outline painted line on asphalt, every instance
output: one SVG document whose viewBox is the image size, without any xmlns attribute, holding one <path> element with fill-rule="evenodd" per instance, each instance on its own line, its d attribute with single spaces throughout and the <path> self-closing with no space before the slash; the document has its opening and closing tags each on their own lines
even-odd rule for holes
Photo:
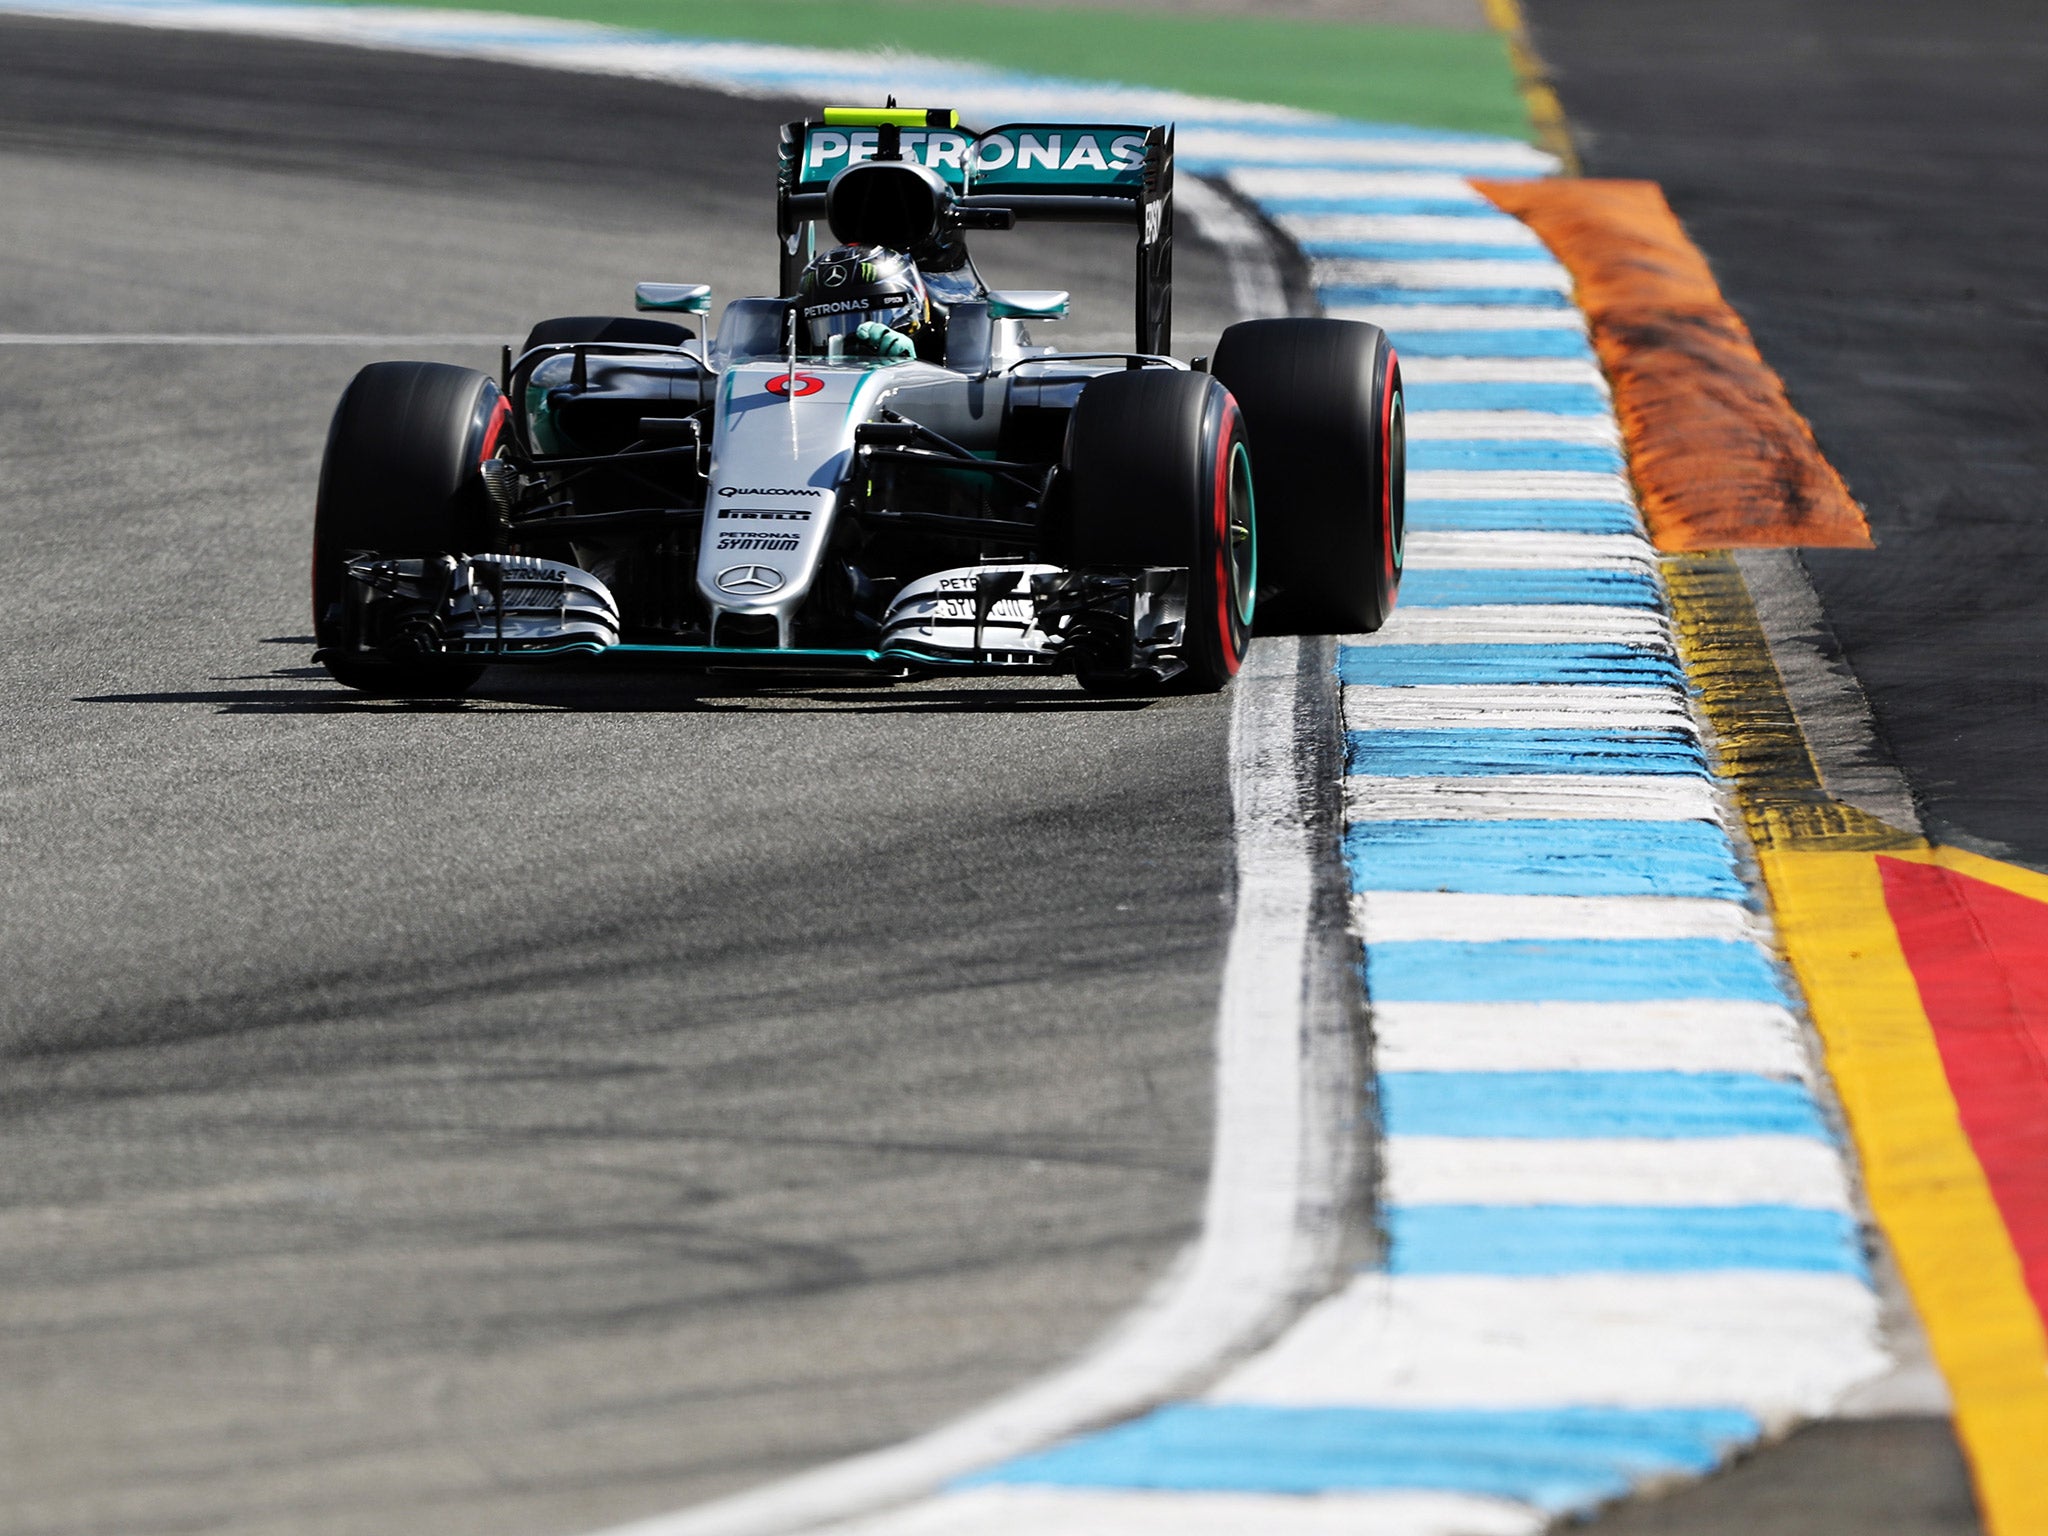
<svg viewBox="0 0 2048 1536">
<path fill-rule="evenodd" d="M 1200 1240 L 1160 1288 L 1081 1361 L 933 1432 L 896 1446 L 681 1513 L 619 1527 L 609 1536 L 742 1536 L 795 1530 L 906 1500 L 1087 1426 L 1112 1422 L 1196 1385 L 1272 1330 L 1320 1291 L 1340 1235 L 1329 1214 L 1340 1206 L 1343 1149 L 1314 1134 L 1306 1119 L 1320 1098 L 1311 1045 L 1324 1035 L 1311 1015 L 1310 959 L 1315 947 L 1317 833 L 1305 810 L 1322 792 L 1319 736 L 1330 731 L 1327 675 L 1314 642 L 1268 638 L 1254 643 L 1232 698 L 1231 766 L 1238 888 L 1218 1017 L 1214 1148 Z"/>
</svg>

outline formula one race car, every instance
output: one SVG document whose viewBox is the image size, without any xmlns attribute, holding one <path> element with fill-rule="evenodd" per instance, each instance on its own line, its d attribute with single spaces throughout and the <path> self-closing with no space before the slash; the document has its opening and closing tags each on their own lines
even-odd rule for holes
<svg viewBox="0 0 2048 1536">
<path fill-rule="evenodd" d="M 489 665 L 620 654 L 701 667 L 878 673 L 1068 671 L 1092 691 L 1216 690 L 1237 671 L 1249 633 L 1374 630 L 1393 606 L 1401 568 L 1404 448 L 1400 371 L 1385 334 L 1367 323 L 1301 318 L 1241 322 L 1192 367 L 1169 356 L 1174 134 L 1165 127 L 1017 123 L 970 135 L 950 112 L 842 109 L 783 128 L 778 196 L 783 297 L 733 299 L 708 342 L 674 319 L 575 317 L 541 322 L 498 379 L 446 364 L 389 361 L 364 368 L 338 403 L 321 473 L 312 562 L 317 657 L 342 684 L 385 695 L 457 695 Z M 1064 292 L 987 290 L 974 269 L 963 235 L 1036 219 L 1126 223 L 1137 229 L 1137 337 L 1130 353 L 1064 353 L 1031 343 L 1025 327 L 1064 315 Z M 708 317 L 707 286 L 642 283 L 639 310 Z M 821 219 L 840 247 L 818 250 Z"/>
</svg>

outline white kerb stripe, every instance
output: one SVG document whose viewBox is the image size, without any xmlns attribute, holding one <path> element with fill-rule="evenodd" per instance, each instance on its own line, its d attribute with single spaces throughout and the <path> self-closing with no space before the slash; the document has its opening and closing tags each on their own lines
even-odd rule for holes
<svg viewBox="0 0 2048 1536">
<path fill-rule="evenodd" d="M 1796 1081 L 1809 1079 L 1813 1068 L 1798 1022 L 1783 1006 L 1746 1000 L 1704 999 L 1662 1002 L 1424 1003 L 1375 1002 L 1372 1006 L 1376 1066 L 1385 1072 L 1611 1071 L 1744 1072 Z"/>
<path fill-rule="evenodd" d="M 1232 187 L 1250 198 L 1409 198 L 1468 203 L 1479 209 L 1493 211 L 1493 205 L 1476 191 L 1462 175 L 1431 171 L 1367 171 L 1343 169 L 1246 166 L 1230 170 L 1226 176 Z"/>
<path fill-rule="evenodd" d="M 1437 243 L 1542 250 L 1542 243 L 1528 226 L 1505 214 L 1494 216 L 1361 214 L 1353 213 L 1295 213 L 1278 215 L 1274 221 L 1284 233 L 1298 241 L 1314 239 Z"/>
<path fill-rule="evenodd" d="M 1619 473 L 1584 471 L 1409 470 L 1406 479 L 1407 497 L 1412 501 L 1443 499 L 1458 500 L 1528 499 L 1591 501 L 1610 501 L 1633 506 L 1628 480 Z M 1413 564 L 1414 535 L 1409 536 L 1409 562 Z"/>
<path fill-rule="evenodd" d="M 1414 415 L 1406 425 L 1410 440 L 1468 440 L 1591 443 L 1620 448 L 1620 434 L 1614 422 L 1605 416 L 1571 415 L 1533 411 L 1433 411 Z"/>
<path fill-rule="evenodd" d="M 1513 531 L 1417 530 L 1407 536 L 1405 558 L 1408 568 L 1468 569 L 1581 569 L 1654 568 L 1659 558 L 1654 547 L 1639 534 L 1588 534 L 1517 530 Z M 1410 495 L 1420 497 L 1415 484 L 1427 476 L 1410 475 Z"/>
<path fill-rule="evenodd" d="M 1767 1205 L 1848 1212 L 1852 1204 L 1841 1156 L 1830 1143 L 1796 1136 L 1755 1136 L 1679 1139 L 1548 1140 L 1393 1136 L 1383 1148 L 1385 1205 L 1720 1207 Z"/>
<path fill-rule="evenodd" d="M 1595 362 L 1584 359 L 1520 358 L 1402 357 L 1403 378 L 1408 382 L 1473 382 L 1589 385 L 1606 392 L 1606 380 Z"/>
<path fill-rule="evenodd" d="M 1353 897 L 1354 923 L 1368 943 L 1432 940 L 1457 941 L 1608 939 L 1705 939 L 1754 942 L 1765 938 L 1764 926 L 1742 903 L 1704 898 L 1660 896 L 1569 896 L 1367 891 Z"/>
<path fill-rule="evenodd" d="M 1380 686 L 1355 684 L 1345 687 L 1344 717 L 1351 729 L 1411 729 L 1456 728 L 1643 730 L 1691 729 L 1685 698 L 1674 689 L 1647 689 L 1577 684 Z"/>
<path fill-rule="evenodd" d="M 1242 132 L 1185 125 L 1179 131 L 1175 152 L 1183 158 L 1218 158 L 1249 165 L 1448 169 L 1476 175 L 1491 171 L 1516 171 L 1538 175 L 1553 174 L 1558 164 L 1556 158 L 1529 146 L 1506 140 L 1479 141 L 1400 138 L 1331 137 Z"/>
<path fill-rule="evenodd" d="M 1363 1275 L 1312 1311 L 1276 1344 L 1229 1375 L 1208 1395 L 1212 1401 L 1310 1405 L 1468 1407 L 1740 1405 L 1776 1426 L 1794 1415 L 1819 1415 L 1850 1388 L 1885 1371 L 1891 1363 L 1877 1345 L 1877 1297 L 1861 1279 L 1850 1275 L 1781 1271 L 1723 1271 L 1707 1273 L 1489 1277 Z"/>
<path fill-rule="evenodd" d="M 1549 260 L 1498 261 L 1466 259 L 1400 260 L 1338 258 L 1317 258 L 1310 261 L 1310 279 L 1317 287 L 1356 286 L 1438 290 L 1475 289 L 1508 289 L 1570 291 L 1572 278 L 1564 268 Z"/>
<path fill-rule="evenodd" d="M 1577 309 L 1524 306 L 1406 304 L 1392 303 L 1367 306 L 1332 305 L 1326 310 L 1331 317 L 1363 320 L 1380 325 L 1392 332 L 1459 330 L 1569 330 L 1584 335 L 1587 328 L 1582 314 Z"/>
<path fill-rule="evenodd" d="M 884 1515 L 819 1530 L 814 1536 L 1537 1536 L 1548 1521 L 1527 1505 L 1478 1496 L 1418 1491 L 1330 1494 L 1304 1497 L 1213 1492 L 1188 1493 L 1024 1486 L 969 1488 Z"/>
<path fill-rule="evenodd" d="M 1579 642 L 1630 644 L 1674 654 L 1671 622 L 1657 610 L 1578 604 L 1494 604 L 1440 608 L 1398 607 L 1382 629 L 1372 634 L 1342 637 L 1345 647 L 1368 649 L 1381 645 L 1445 644 L 1549 644 Z"/>
<path fill-rule="evenodd" d="M 1348 818 L 1354 822 L 1398 820 L 1515 820 L 1540 819 L 1659 821 L 1715 821 L 1719 812 L 1711 781 L 1680 775 L 1589 775 L 1351 776 L 1346 784 Z"/>
</svg>

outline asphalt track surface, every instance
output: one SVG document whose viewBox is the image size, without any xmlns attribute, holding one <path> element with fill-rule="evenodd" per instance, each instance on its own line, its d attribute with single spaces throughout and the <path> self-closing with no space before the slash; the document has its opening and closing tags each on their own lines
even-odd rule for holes
<svg viewBox="0 0 2048 1536">
<path fill-rule="evenodd" d="M 1805 555 L 1831 624 L 1936 838 L 2048 869 L 2048 801 L 2040 777 L 2048 748 L 2048 301 L 2041 256 L 2048 243 L 2048 25 L 2036 0 L 1971 0 L 1933 7 L 1907 0 L 1722 0 L 1708 7 L 1671 0 L 1531 0 L 1529 16 L 1593 174 L 1657 179 L 1871 519 L 1878 550 Z"/>
<path fill-rule="evenodd" d="M 2032 0 L 1978 0 L 1935 8 L 1901 0 L 1724 0 L 1707 7 L 1667 0 L 1526 0 L 1534 39 L 1552 72 L 1590 175 L 1656 179 L 1869 515 L 1877 549 L 1804 553 L 1835 640 L 1869 696 L 1878 731 L 1911 787 L 1932 837 L 2048 868 L 2048 801 L 2040 776 L 2048 745 L 2048 320 L 2040 254 L 2048 237 L 2048 29 Z M 1823 1425 L 1728 1477 L 1614 1519 L 1615 1532 L 1830 1531 L 1960 1532 L 1976 1529 L 1962 1466 L 1941 1420 Z"/>
<path fill-rule="evenodd" d="M 747 691 L 645 674 L 565 681 L 499 670 L 459 707 L 365 702 L 306 665 L 305 562 L 314 475 L 333 399 L 377 347 L 0 347 L 0 868 L 0 1529 L 10 1533 L 562 1533 L 691 1503 L 928 1428 L 1067 1358 L 1141 1295 L 1194 1230 L 1208 1162 L 1210 1048 L 1231 864 L 1222 701 L 1094 702 L 1065 682 Z M 543 315 L 616 310 L 636 278 L 708 279 L 725 295 L 769 290 L 773 129 L 798 109 L 626 81 L 222 37 L 0 20 L 0 333 L 520 333 Z M 1129 310 L 1127 246 L 1082 230 L 983 240 L 996 275 L 1073 287 L 1082 342 L 1118 340 Z M 1229 316 L 1221 262 L 1183 238 L 1177 307 L 1183 351 L 1206 351 Z M 495 347 L 431 354 L 492 369 Z"/>
</svg>

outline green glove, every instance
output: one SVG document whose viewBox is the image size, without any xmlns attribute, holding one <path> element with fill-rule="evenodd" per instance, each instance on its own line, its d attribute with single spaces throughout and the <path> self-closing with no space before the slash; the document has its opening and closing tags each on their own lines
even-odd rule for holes
<svg viewBox="0 0 2048 1536">
<path fill-rule="evenodd" d="M 910 338 L 879 322 L 871 321 L 860 324 L 855 333 L 855 339 L 875 354 L 893 360 L 906 360 L 915 357 L 915 346 Z"/>
</svg>

